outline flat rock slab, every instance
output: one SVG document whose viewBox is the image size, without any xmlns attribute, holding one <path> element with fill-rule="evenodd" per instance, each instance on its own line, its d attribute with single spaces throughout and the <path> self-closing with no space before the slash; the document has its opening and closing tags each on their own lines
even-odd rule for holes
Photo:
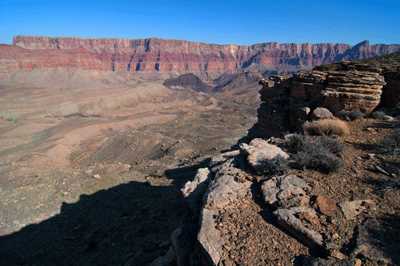
<svg viewBox="0 0 400 266">
<path fill-rule="evenodd" d="M 284 175 L 271 178 L 270 180 L 266 181 L 262 184 L 261 188 L 265 202 L 275 207 L 285 207 L 285 208 L 303 205 L 307 205 L 309 201 L 309 192 L 313 189 L 304 180 L 294 175 Z"/>
<path fill-rule="evenodd" d="M 307 228 L 302 222 L 301 220 L 296 217 L 296 214 L 301 213 L 310 212 L 314 212 L 314 210 L 308 207 L 302 206 L 295 207 L 288 209 L 280 209 L 276 210 L 273 214 L 277 219 L 278 224 L 293 234 L 297 238 L 302 242 L 308 246 L 308 247 L 318 249 L 316 250 L 324 251 L 324 244 L 322 235 L 315 231 Z"/>
<path fill-rule="evenodd" d="M 359 215 L 360 214 L 370 206 L 375 205 L 375 203 L 371 200 L 356 200 L 354 201 L 350 201 L 342 202 L 338 204 L 344 215 L 346 219 L 351 220 L 356 219 L 357 215 Z"/>
<path fill-rule="evenodd" d="M 235 204 L 240 200 L 245 197 L 250 189 L 252 182 L 247 181 L 242 183 L 235 181 L 235 177 L 241 170 L 234 167 L 235 163 L 235 158 L 228 158 L 225 162 L 221 164 L 216 171 L 214 179 L 210 183 L 203 197 L 203 207 L 200 214 L 200 228 L 197 239 L 196 250 L 198 256 L 204 265 L 219 265 L 224 250 L 222 250 L 224 242 L 215 226 L 216 224 L 216 218 L 222 208 L 231 204 Z"/>
<path fill-rule="evenodd" d="M 289 155 L 277 146 L 267 143 L 267 141 L 257 138 L 252 140 L 248 145 L 244 143 L 240 144 L 240 149 L 243 154 L 247 157 L 248 162 L 258 174 L 263 174 L 266 162 L 273 159 L 279 155 L 285 159 L 289 158 Z"/>
<path fill-rule="evenodd" d="M 213 175 L 208 168 L 199 168 L 193 181 L 188 181 L 181 190 L 182 195 L 186 209 L 190 215 L 199 215 L 200 211 L 203 204 L 202 198 L 209 184 L 213 177 Z"/>
</svg>

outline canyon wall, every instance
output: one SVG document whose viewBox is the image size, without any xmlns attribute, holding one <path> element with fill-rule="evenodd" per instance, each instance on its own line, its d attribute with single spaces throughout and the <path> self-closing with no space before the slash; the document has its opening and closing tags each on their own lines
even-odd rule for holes
<svg viewBox="0 0 400 266">
<path fill-rule="evenodd" d="M 308 43 L 302 44 L 291 43 L 281 44 L 274 42 L 257 44 L 249 46 L 209 44 L 183 40 L 161 39 L 157 38 L 141 39 L 99 38 L 49 37 L 27 36 L 18 35 L 14 37 L 12 49 L 17 47 L 36 51 L 44 57 L 52 51 L 70 51 L 72 57 L 73 51 L 81 51 L 75 57 L 83 56 L 84 67 L 94 67 L 110 71 L 127 71 L 127 76 L 140 72 L 162 72 L 171 74 L 171 76 L 188 73 L 193 73 L 202 77 L 215 79 L 224 73 L 234 73 L 251 70 L 267 75 L 272 73 L 293 72 L 300 70 L 309 70 L 317 65 L 336 61 L 357 59 L 395 52 L 400 50 L 400 44 L 387 45 L 379 44 L 371 46 L 367 40 L 353 47 L 346 44 L 334 44 L 330 43 L 312 44 Z M 63 62 L 50 61 L 57 66 L 63 66 Z M 15 63 L 17 67 L 24 67 L 24 63 Z M 67 62 L 67 67 L 72 63 Z"/>
<path fill-rule="evenodd" d="M 44 68 L 65 67 L 80 68 L 88 70 L 105 70 L 103 63 L 90 52 L 83 47 L 79 47 L 72 49 L 64 50 L 44 49 L 40 50 L 32 49 L 25 49 L 17 46 L 13 46 L 2 44 L 0 44 L 0 71 L 3 72 L 10 70 L 20 69 L 25 70 L 31 70 L 35 68 Z"/>
</svg>

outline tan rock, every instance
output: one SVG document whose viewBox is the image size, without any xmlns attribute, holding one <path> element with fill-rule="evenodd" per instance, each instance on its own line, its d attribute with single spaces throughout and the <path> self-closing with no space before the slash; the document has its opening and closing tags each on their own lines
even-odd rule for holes
<svg viewBox="0 0 400 266">
<path fill-rule="evenodd" d="M 289 155 L 280 148 L 274 145 L 270 144 L 267 141 L 257 138 L 251 141 L 248 145 L 244 143 L 239 146 L 243 154 L 246 156 L 249 163 L 254 169 L 258 174 L 262 174 L 264 172 L 265 162 L 273 159 L 279 155 L 285 159 L 289 158 Z"/>
<path fill-rule="evenodd" d="M 368 206 L 375 205 L 375 203 L 371 200 L 356 200 L 354 201 L 350 201 L 342 202 L 338 204 L 340 207 L 345 217 L 349 220 L 355 219 L 357 215 L 358 215 L 368 208 Z"/>
</svg>

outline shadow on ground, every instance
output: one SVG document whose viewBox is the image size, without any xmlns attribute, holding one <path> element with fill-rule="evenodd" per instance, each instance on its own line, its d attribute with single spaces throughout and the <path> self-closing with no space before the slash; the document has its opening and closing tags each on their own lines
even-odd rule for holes
<svg viewBox="0 0 400 266">
<path fill-rule="evenodd" d="M 184 213 L 180 197 L 178 184 L 170 186 L 153 186 L 148 183 L 131 182 L 89 195 L 81 195 L 79 201 L 71 204 L 63 203 L 60 214 L 38 224 L 27 226 L 18 232 L 0 237 L 0 249 L 1 265 L 145 265 L 166 252 L 169 247 L 169 235 L 179 226 Z"/>
</svg>

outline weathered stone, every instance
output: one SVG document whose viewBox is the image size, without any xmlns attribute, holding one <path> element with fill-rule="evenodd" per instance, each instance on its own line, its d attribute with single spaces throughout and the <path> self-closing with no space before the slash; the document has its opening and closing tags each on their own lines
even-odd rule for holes
<svg viewBox="0 0 400 266">
<path fill-rule="evenodd" d="M 355 219 L 357 215 L 361 213 L 365 210 L 370 206 L 376 204 L 371 200 L 357 200 L 353 201 L 348 201 L 339 203 L 339 207 L 340 207 L 345 217 L 350 220 Z"/>
<path fill-rule="evenodd" d="M 101 179 L 101 176 L 98 174 L 94 174 L 93 177 L 95 179 Z"/>
<path fill-rule="evenodd" d="M 212 179 L 212 175 L 210 175 L 210 172 L 208 168 L 200 168 L 199 170 L 198 168 L 195 178 L 194 177 L 193 181 L 188 181 L 181 190 L 183 197 L 187 197 L 188 196 L 197 188 L 199 184 L 201 184 L 205 182 L 210 183 L 208 182 Z"/>
<path fill-rule="evenodd" d="M 314 210 L 312 211 L 301 212 L 297 213 L 297 216 L 300 220 L 305 221 L 310 224 L 314 225 L 318 225 L 319 224 L 319 220 L 316 212 Z"/>
<path fill-rule="evenodd" d="M 206 203 L 204 207 L 206 209 L 214 210 L 216 209 L 220 209 L 224 207 L 230 203 L 230 200 L 226 198 L 209 198 Z"/>
<path fill-rule="evenodd" d="M 322 107 L 317 107 L 319 108 L 314 109 L 312 113 L 312 119 L 317 120 L 326 119 L 330 119 L 334 117 L 331 112 L 327 109 Z"/>
<path fill-rule="evenodd" d="M 181 190 L 183 199 L 184 201 L 185 207 L 190 215 L 198 215 L 203 204 L 202 198 L 207 188 L 209 183 L 213 179 L 213 175 L 208 168 L 202 168 L 198 169 L 195 177 L 192 181 L 188 181 Z"/>
<path fill-rule="evenodd" d="M 324 244 L 322 235 L 315 231 L 308 228 L 303 224 L 301 220 L 296 217 L 296 213 L 301 213 L 309 211 L 312 212 L 312 209 L 304 206 L 295 207 L 288 209 L 280 209 L 276 210 L 273 214 L 277 219 L 278 224 L 284 228 L 289 231 L 295 236 L 302 242 L 311 248 L 314 248 L 321 251 L 324 251 Z"/>
<path fill-rule="evenodd" d="M 290 207 L 303 205 L 307 205 L 309 201 L 309 197 L 307 194 L 311 191 L 311 187 L 302 179 L 294 175 L 285 175 L 283 176 L 274 177 L 264 182 L 261 187 L 264 199 L 266 203 L 276 207 Z"/>
<path fill-rule="evenodd" d="M 384 263 L 392 265 L 400 265 L 400 255 L 398 252 L 398 247 L 396 247 L 397 251 L 389 246 L 382 245 L 382 243 L 390 243 L 390 241 L 385 240 L 386 235 L 385 228 L 375 219 L 367 219 L 358 229 L 358 233 L 356 239 L 356 246 L 350 255 L 353 257 L 363 257 L 380 264 Z M 393 235 L 388 237 L 394 237 Z"/>
<path fill-rule="evenodd" d="M 222 251 L 224 242 L 215 226 L 215 219 L 220 209 L 229 204 L 235 204 L 245 197 L 250 189 L 252 182 L 235 182 L 235 176 L 242 171 L 235 167 L 234 158 L 229 158 L 223 163 L 221 163 L 215 173 L 215 177 L 210 183 L 203 197 L 204 208 L 202 208 L 200 215 L 200 229 L 198 235 L 196 247 L 196 252 L 204 265 L 218 265 L 222 256 Z"/>
<path fill-rule="evenodd" d="M 337 205 L 334 203 L 332 199 L 324 195 L 318 195 L 316 199 L 315 204 L 318 210 L 319 211 L 323 214 L 327 215 L 328 216 L 336 216 L 338 211 Z"/>
<path fill-rule="evenodd" d="M 340 260 L 346 259 L 348 257 L 336 249 L 332 249 L 334 250 L 329 250 L 329 252 L 328 252 L 330 257 Z"/>
<path fill-rule="evenodd" d="M 219 155 L 212 157 L 209 165 L 212 167 L 219 164 L 226 162 L 227 159 L 234 157 L 240 154 L 240 150 L 234 150 L 232 151 L 231 151 L 219 154 Z"/>
<path fill-rule="evenodd" d="M 270 144 L 267 141 L 257 138 L 253 140 L 248 145 L 244 143 L 240 144 L 240 148 L 243 154 L 246 156 L 249 163 L 258 174 L 262 174 L 265 169 L 265 165 L 266 161 L 274 159 L 278 155 L 286 159 L 290 156 L 277 146 Z"/>
<path fill-rule="evenodd" d="M 203 265 L 218 265 L 221 259 L 223 250 L 222 249 L 224 242 L 220 236 L 215 226 L 215 219 L 214 217 L 218 214 L 218 210 L 203 209 L 200 218 L 200 230 L 198 234 L 198 242 L 196 245 L 196 252 L 203 263 Z"/>
</svg>

